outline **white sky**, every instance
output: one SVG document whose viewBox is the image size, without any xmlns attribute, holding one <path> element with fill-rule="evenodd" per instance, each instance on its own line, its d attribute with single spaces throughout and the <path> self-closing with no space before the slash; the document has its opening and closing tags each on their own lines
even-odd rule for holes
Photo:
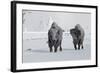
<svg viewBox="0 0 100 73">
<path fill-rule="evenodd" d="M 53 21 L 57 22 L 60 27 L 66 31 L 67 31 L 72 28 L 77 24 L 80 24 L 83 28 L 85 31 L 90 33 L 91 29 L 91 14 L 89 13 L 79 13 L 65 12 L 58 12 L 44 11 L 37 11 L 27 10 L 23 10 L 23 30 L 29 32 L 41 32 L 39 31 L 47 32 L 50 26 L 50 25 L 52 22 Z"/>
</svg>

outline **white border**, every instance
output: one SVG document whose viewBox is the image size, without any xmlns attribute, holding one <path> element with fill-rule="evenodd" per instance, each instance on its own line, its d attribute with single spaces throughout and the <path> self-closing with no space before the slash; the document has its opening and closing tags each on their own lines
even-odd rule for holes
<svg viewBox="0 0 100 73">
<path fill-rule="evenodd" d="M 17 27 L 17 46 L 16 44 L 17 48 L 16 46 L 17 52 L 17 70 L 28 69 L 32 69 L 45 68 L 58 67 L 62 67 L 66 66 L 64 67 L 76 66 L 80 66 L 91 65 L 95 65 L 96 62 L 95 61 L 96 54 L 94 53 L 96 53 L 95 46 L 96 48 L 95 42 L 96 44 L 95 40 L 96 40 L 95 34 L 96 30 L 95 32 L 96 25 L 95 27 L 96 23 L 95 19 L 95 13 L 96 13 L 95 9 L 91 8 L 86 8 L 70 7 L 65 6 L 67 7 L 52 6 L 38 5 L 33 5 L 21 4 L 17 4 L 17 13 L 16 11 L 17 15 L 17 25 L 16 23 Z M 91 13 L 91 33 L 92 31 L 91 36 L 91 54 L 92 52 L 91 56 L 91 60 L 87 60 L 73 61 L 66 61 L 52 62 L 34 63 L 23 63 L 22 65 L 22 9 L 35 10 L 42 10 L 57 11 L 64 11 L 79 12 L 87 12 Z"/>
</svg>

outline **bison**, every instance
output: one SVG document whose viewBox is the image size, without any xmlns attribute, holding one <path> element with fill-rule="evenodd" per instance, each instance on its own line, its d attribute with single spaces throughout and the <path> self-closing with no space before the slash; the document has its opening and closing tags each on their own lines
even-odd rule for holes
<svg viewBox="0 0 100 73">
<path fill-rule="evenodd" d="M 78 24 L 74 27 L 76 28 L 70 29 L 70 33 L 73 39 L 73 42 L 75 50 L 77 50 L 77 46 L 78 44 L 78 49 L 80 49 L 80 46 L 83 50 L 83 43 L 85 34 L 83 28 L 79 25 L 81 24 Z"/>
<path fill-rule="evenodd" d="M 62 46 L 61 45 L 62 41 L 62 37 L 63 33 L 64 30 L 63 30 L 58 26 L 56 22 L 53 22 L 50 29 L 48 31 L 48 45 L 50 49 L 50 53 L 51 52 L 53 51 L 53 47 L 54 47 L 54 52 L 57 52 L 57 48 L 60 47 L 60 51 L 62 51 Z"/>
</svg>

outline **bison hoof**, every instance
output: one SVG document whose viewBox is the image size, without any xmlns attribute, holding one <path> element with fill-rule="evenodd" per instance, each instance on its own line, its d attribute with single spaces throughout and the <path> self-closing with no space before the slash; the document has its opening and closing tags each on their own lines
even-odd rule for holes
<svg viewBox="0 0 100 73">
<path fill-rule="evenodd" d="M 50 52 L 52 52 L 51 50 Z"/>
<path fill-rule="evenodd" d="M 60 51 L 62 51 L 61 49 Z"/>
<path fill-rule="evenodd" d="M 80 48 L 77 49 L 80 50 Z"/>
<path fill-rule="evenodd" d="M 58 51 L 53 51 L 56 53 Z"/>
<path fill-rule="evenodd" d="M 77 48 L 74 49 L 77 50 Z"/>
</svg>

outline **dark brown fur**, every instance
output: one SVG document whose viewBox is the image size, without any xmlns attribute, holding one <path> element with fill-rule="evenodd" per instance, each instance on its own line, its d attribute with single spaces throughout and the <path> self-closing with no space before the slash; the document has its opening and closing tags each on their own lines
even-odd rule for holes
<svg viewBox="0 0 100 73">
<path fill-rule="evenodd" d="M 70 33 L 73 39 L 73 42 L 75 50 L 77 50 L 77 45 L 79 50 L 81 46 L 82 50 L 83 48 L 84 35 L 84 31 L 80 26 L 79 24 L 74 27 L 76 28 L 70 29 Z"/>
<path fill-rule="evenodd" d="M 61 46 L 62 40 L 63 30 L 55 23 L 53 23 L 49 31 L 48 32 L 48 45 L 50 49 L 50 53 L 51 52 L 53 51 L 53 47 L 54 47 L 54 52 L 57 52 L 57 48 L 60 47 L 60 51 L 62 51 L 62 47 Z"/>
</svg>

